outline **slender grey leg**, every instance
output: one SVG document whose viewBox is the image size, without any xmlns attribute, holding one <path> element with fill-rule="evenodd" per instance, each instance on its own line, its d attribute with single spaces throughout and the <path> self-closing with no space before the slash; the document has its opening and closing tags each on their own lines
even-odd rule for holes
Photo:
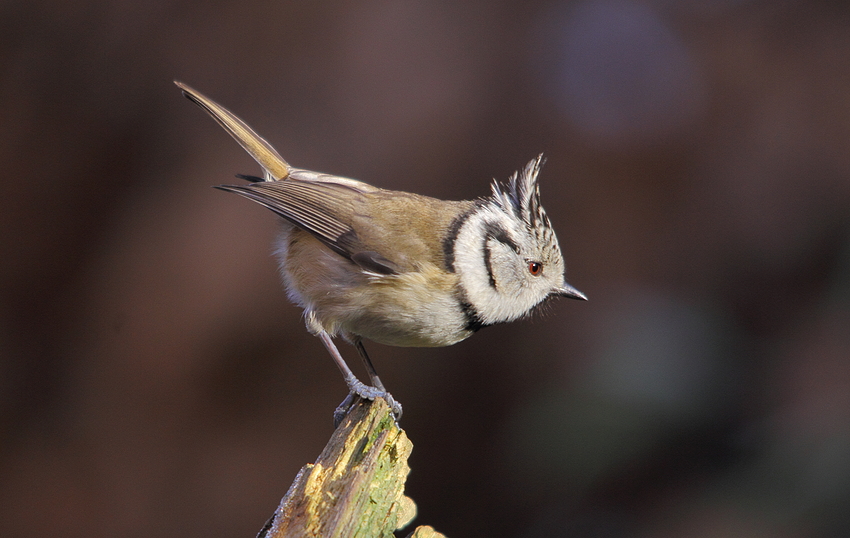
<svg viewBox="0 0 850 538">
<path fill-rule="evenodd" d="M 376 374 L 374 368 L 359 341 L 356 345 L 358 349 L 367 365 L 370 377 L 373 383 L 377 381 L 376 386 L 369 386 L 359 381 L 350 369 L 330 337 L 326 332 L 322 331 L 317 334 L 340 370 L 350 393 L 334 412 L 334 424 L 338 425 L 353 403 L 353 394 L 368 400 L 373 400 L 378 397 L 384 398 L 388 402 L 397 420 L 401 417 L 402 407 L 385 389 Z"/>
<path fill-rule="evenodd" d="M 357 339 L 354 344 L 368 372 L 372 385 L 379 389 L 384 391 L 386 390 L 383 384 L 379 378 L 375 369 L 369 357 L 361 340 Z"/>
<path fill-rule="evenodd" d="M 378 376 L 376 370 L 363 345 L 359 337 L 354 344 L 367 370 L 372 385 L 383 392 L 383 396 L 393 410 L 396 420 L 400 419 L 403 411 L 401 404 L 386 390 L 382 382 Z"/>
<path fill-rule="evenodd" d="M 337 348 L 328 334 L 321 331 L 318 335 L 321 340 L 339 368 L 350 391 L 366 399 L 373 400 L 375 397 L 382 396 L 382 391 L 376 387 L 366 385 L 356 378 L 339 352 Z"/>
</svg>

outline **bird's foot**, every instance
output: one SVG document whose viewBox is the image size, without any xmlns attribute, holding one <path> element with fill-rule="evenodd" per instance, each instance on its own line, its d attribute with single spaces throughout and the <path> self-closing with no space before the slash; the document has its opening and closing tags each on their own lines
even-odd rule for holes
<svg viewBox="0 0 850 538">
<path fill-rule="evenodd" d="M 396 421 L 400 420 L 403 411 L 401 403 L 396 401 L 390 393 L 384 389 L 377 388 L 373 386 L 366 385 L 358 380 L 350 386 L 350 392 L 334 412 L 334 427 L 338 426 L 351 409 L 356 402 L 357 397 L 372 401 L 376 398 L 383 398 L 388 404 L 393 414 Z"/>
</svg>

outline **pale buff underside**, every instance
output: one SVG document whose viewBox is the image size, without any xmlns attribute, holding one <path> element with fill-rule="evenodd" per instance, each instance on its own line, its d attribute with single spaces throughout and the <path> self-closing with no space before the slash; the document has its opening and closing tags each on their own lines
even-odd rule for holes
<svg viewBox="0 0 850 538">
<path fill-rule="evenodd" d="M 396 275 L 381 275 L 365 272 L 358 266 L 333 252 L 307 232 L 284 222 L 277 244 L 277 252 L 284 282 L 291 300 L 304 308 L 308 329 L 315 334 L 324 331 L 333 336 L 339 334 L 349 340 L 362 337 L 382 344 L 407 347 L 436 347 L 454 344 L 470 336 L 471 332 L 465 329 L 466 319 L 458 303 L 457 294 L 458 277 L 431 262 L 415 262 L 415 267 Z"/>
</svg>

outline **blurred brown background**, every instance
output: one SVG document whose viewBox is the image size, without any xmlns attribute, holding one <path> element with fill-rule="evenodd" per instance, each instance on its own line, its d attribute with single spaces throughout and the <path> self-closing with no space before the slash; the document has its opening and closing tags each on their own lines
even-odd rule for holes
<svg viewBox="0 0 850 538">
<path fill-rule="evenodd" d="M 3 189 L 0 211 L 0 536 L 251 537 L 260 529 L 302 464 L 315 459 L 331 432 L 331 413 L 346 389 L 320 342 L 306 333 L 298 309 L 286 302 L 271 255 L 274 215 L 248 201 L 209 188 L 259 169 L 213 121 L 181 96 L 172 79 L 182 80 L 234 110 L 266 137 L 296 166 L 354 177 L 380 186 L 453 199 L 486 195 L 490 178 L 504 179 L 542 150 L 548 159 L 542 174 L 543 197 L 567 258 L 569 281 L 590 297 L 589 303 L 559 301 L 543 317 L 483 331 L 457 346 L 441 349 L 400 349 L 368 345 L 379 372 L 406 409 L 403 425 L 415 444 L 408 490 L 419 505 L 419 519 L 454 537 L 837 537 L 850 535 L 850 67 L 850 6 L 837 1 L 641 1 L 523 2 L 53 1 L 0 5 L 0 159 Z"/>
</svg>

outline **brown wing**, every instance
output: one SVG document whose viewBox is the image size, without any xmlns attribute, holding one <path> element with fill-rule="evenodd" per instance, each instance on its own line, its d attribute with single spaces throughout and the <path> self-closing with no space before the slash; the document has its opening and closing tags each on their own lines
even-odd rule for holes
<svg viewBox="0 0 850 538">
<path fill-rule="evenodd" d="M 362 202 L 363 193 L 351 186 L 327 182 L 285 181 L 259 182 L 248 185 L 221 185 L 216 188 L 239 194 L 266 207 L 296 226 L 311 234 L 335 252 L 359 265 L 366 270 L 383 274 L 399 273 L 399 268 L 395 263 L 364 245 L 351 223 L 353 216 Z"/>
</svg>

